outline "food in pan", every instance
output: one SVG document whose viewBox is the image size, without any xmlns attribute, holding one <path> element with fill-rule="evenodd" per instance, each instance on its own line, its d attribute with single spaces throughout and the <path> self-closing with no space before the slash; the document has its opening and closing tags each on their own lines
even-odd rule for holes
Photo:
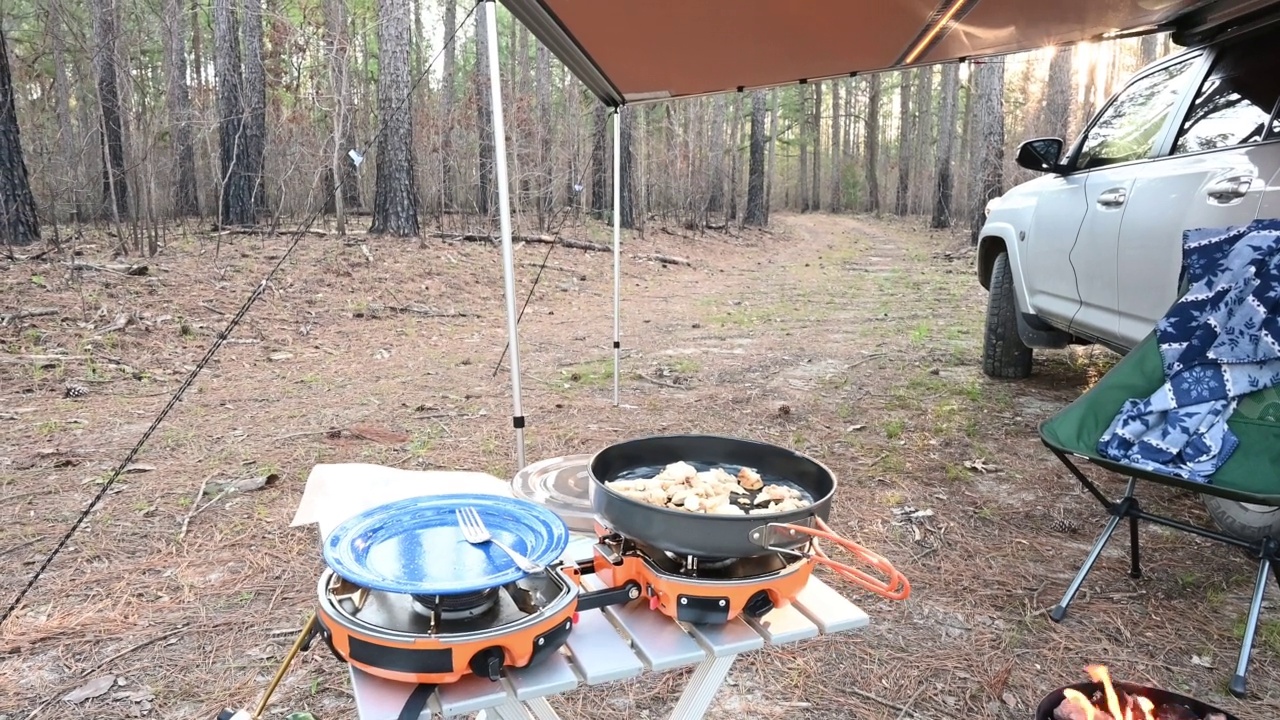
<svg viewBox="0 0 1280 720">
<path fill-rule="evenodd" d="M 654 477 L 649 478 L 612 480 L 606 484 L 610 489 L 633 500 L 672 509 L 709 514 L 739 515 L 773 514 L 802 509 L 809 504 L 798 489 L 779 484 L 766 484 L 760 474 L 752 468 L 742 467 L 734 476 L 720 466 L 701 472 L 687 462 L 679 461 L 668 465 Z"/>
</svg>

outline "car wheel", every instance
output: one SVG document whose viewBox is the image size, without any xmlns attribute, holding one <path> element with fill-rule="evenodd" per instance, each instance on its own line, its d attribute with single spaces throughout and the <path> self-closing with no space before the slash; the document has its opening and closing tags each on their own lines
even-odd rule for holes
<svg viewBox="0 0 1280 720">
<path fill-rule="evenodd" d="M 1021 379 L 1030 376 L 1032 365 L 1032 350 L 1021 341 L 1018 333 L 1017 310 L 1014 285 L 1007 253 L 1002 253 L 995 259 L 990 283 L 983 354 L 983 372 L 990 377 L 1006 379 Z"/>
<path fill-rule="evenodd" d="M 1239 502 L 1209 495 L 1202 495 L 1203 501 L 1213 521 L 1223 532 L 1245 541 L 1254 541 L 1270 536 L 1280 537 L 1280 508 Z"/>
</svg>

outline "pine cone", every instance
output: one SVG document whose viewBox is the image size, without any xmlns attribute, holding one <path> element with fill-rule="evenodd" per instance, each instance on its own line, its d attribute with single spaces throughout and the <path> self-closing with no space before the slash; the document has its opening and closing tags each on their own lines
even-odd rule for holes
<svg viewBox="0 0 1280 720">
<path fill-rule="evenodd" d="M 88 389 L 82 386 L 70 383 L 65 386 L 64 398 L 78 398 L 87 396 L 89 393 Z"/>
<path fill-rule="evenodd" d="M 1064 517 L 1060 517 L 1051 522 L 1050 529 L 1056 532 L 1067 534 L 1074 534 L 1080 531 L 1080 525 L 1077 521 Z"/>
</svg>

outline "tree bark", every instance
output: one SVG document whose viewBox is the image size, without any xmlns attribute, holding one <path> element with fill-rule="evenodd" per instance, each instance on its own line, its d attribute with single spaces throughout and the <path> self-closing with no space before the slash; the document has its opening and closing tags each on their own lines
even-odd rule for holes
<svg viewBox="0 0 1280 720">
<path fill-rule="evenodd" d="M 911 159 L 913 134 L 912 121 L 911 93 L 914 70 L 900 70 L 899 75 L 899 122 L 898 145 L 898 173 L 894 209 L 894 213 L 899 216 L 904 216 L 908 213 L 911 170 Z"/>
<path fill-rule="evenodd" d="M 1071 88 L 1073 51 L 1071 47 L 1058 47 L 1050 62 L 1047 85 L 1045 90 L 1041 117 L 1036 134 L 1066 139 L 1069 135 L 1072 93 Z"/>
<path fill-rule="evenodd" d="M 76 160 L 75 150 L 80 144 L 76 131 L 71 109 L 71 89 L 68 71 L 70 60 L 66 46 L 66 29 L 63 21 L 65 11 L 58 2 L 52 2 L 47 9 L 46 23 L 53 58 L 53 81 L 58 132 L 56 145 L 59 162 L 59 176 L 51 214 L 55 221 L 62 215 L 57 210 L 59 202 L 66 202 L 71 209 L 71 213 L 77 222 L 88 220 L 88 215 L 83 200 L 83 167 Z"/>
<path fill-rule="evenodd" d="M 772 205 L 772 193 L 776 164 L 776 150 L 778 130 L 778 90 L 775 86 L 770 92 L 769 127 L 769 142 L 767 164 L 765 175 L 765 191 L 764 204 L 765 222 L 768 223 Z"/>
<path fill-rule="evenodd" d="M 922 215 L 930 204 L 929 184 L 931 163 L 930 152 L 933 151 L 932 166 L 936 166 L 936 143 L 934 135 L 933 114 L 933 85 L 934 69 L 932 65 L 915 69 L 912 123 L 912 134 L 911 171 L 912 184 L 909 195 L 909 213 Z"/>
<path fill-rule="evenodd" d="M 538 149 L 538 209 L 539 229 L 544 231 L 549 229 L 554 208 L 554 157 L 553 153 L 554 129 L 557 125 L 552 115 L 552 87 L 550 53 L 544 44 L 537 42 L 536 54 L 535 100 L 539 126 L 538 133 L 540 141 Z"/>
<path fill-rule="evenodd" d="M 822 153 L 821 154 L 823 125 L 822 121 L 823 97 L 822 82 L 815 82 L 813 86 L 814 104 L 813 102 L 811 127 L 813 137 L 812 152 L 812 177 L 810 203 L 810 209 L 815 212 L 821 209 L 822 186 L 821 179 Z"/>
<path fill-rule="evenodd" d="M 713 214 L 718 215 L 724 211 L 724 166 L 726 151 L 726 97 L 722 94 L 712 97 L 711 136 L 709 146 L 710 161 L 705 180 L 707 184 L 707 192 L 706 213 L 709 217 Z"/>
<path fill-rule="evenodd" d="M 125 217 L 129 215 L 129 198 L 125 154 L 125 129 L 118 84 L 118 55 L 119 27 L 117 10 L 114 0 L 93 0 L 95 46 L 94 59 L 101 116 L 104 165 L 103 170 L 103 209 L 106 217 Z"/>
<path fill-rule="evenodd" d="M 868 80 L 868 98 L 865 125 L 865 146 L 866 150 L 865 171 L 868 199 L 867 210 L 877 216 L 881 211 L 878 173 L 880 120 L 881 78 L 880 74 L 872 74 Z"/>
<path fill-rule="evenodd" d="M 183 0 L 166 0 L 163 34 L 164 55 L 166 60 L 166 102 L 170 125 L 175 173 L 172 199 L 174 214 L 180 216 L 200 216 L 200 210 L 195 161 L 195 152 L 191 129 L 193 117 L 187 79 L 185 36 L 188 29 Z"/>
<path fill-rule="evenodd" d="M 937 175 L 934 190 L 934 197 L 931 226 L 935 228 L 947 228 L 951 226 L 954 185 L 953 175 L 957 130 L 957 111 L 959 84 L 959 63 L 948 63 L 942 67 L 942 84 L 939 108 Z"/>
<path fill-rule="evenodd" d="M 1140 62 L 1143 67 L 1149 64 L 1155 62 L 1158 56 L 1159 42 L 1158 37 L 1154 34 L 1147 34 L 1142 37 L 1140 41 Z"/>
<path fill-rule="evenodd" d="M 597 100 L 593 117 L 592 150 L 591 207 L 593 216 L 598 220 L 606 220 L 606 210 L 610 208 L 611 200 L 608 196 L 608 179 L 610 167 L 608 148 L 608 108 Z"/>
<path fill-rule="evenodd" d="M 253 223 L 252 182 L 246 171 L 246 155 L 243 122 L 244 109 L 240 57 L 240 40 L 237 16 L 231 0 L 214 0 L 213 10 L 215 70 L 215 80 L 218 90 L 220 181 L 219 225 L 248 225 Z"/>
<path fill-rule="evenodd" d="M 481 2 L 476 8 L 475 14 L 476 42 L 476 61 L 474 65 L 473 85 L 477 109 L 478 145 L 478 156 L 479 174 L 476 198 L 476 209 L 480 215 L 489 217 L 496 204 L 494 193 L 495 151 L 491 133 L 492 117 L 490 102 L 488 59 L 488 42 L 485 21 L 485 14 L 493 5 L 489 3 Z"/>
<path fill-rule="evenodd" d="M 742 109 L 739 95 L 735 94 L 730 97 L 730 138 L 728 156 L 729 168 L 728 191 L 728 206 L 726 215 L 727 221 L 736 221 L 738 217 L 739 177 L 739 163 L 740 155 L 739 148 L 741 143 Z"/>
<path fill-rule="evenodd" d="M 768 222 L 765 207 L 765 169 L 766 141 L 765 130 L 766 98 L 763 90 L 754 90 L 751 95 L 752 109 L 750 131 L 747 191 L 746 204 L 743 223 L 748 226 L 764 226 Z"/>
<path fill-rule="evenodd" d="M 413 118 L 410 73 L 410 35 L 411 23 L 410 0 L 378 0 L 378 33 L 379 55 L 378 110 L 382 128 L 377 147 L 374 211 L 369 233 L 404 237 L 417 235 L 419 231 L 419 204 L 414 167 L 413 140 Z"/>
<path fill-rule="evenodd" d="M 801 212 L 808 212 L 810 207 L 808 183 L 810 177 L 808 151 L 812 116 L 807 107 L 810 100 L 813 86 L 809 83 L 801 87 L 800 98 L 801 103 L 800 114 L 798 148 L 798 204 Z"/>
<path fill-rule="evenodd" d="M 830 175 L 830 211 L 839 213 L 842 208 L 843 136 L 842 127 L 841 81 L 833 81 L 831 87 L 831 103 L 832 107 L 831 136 L 832 141 Z"/>
<path fill-rule="evenodd" d="M 24 159 L 16 110 L 5 29 L 0 25 L 0 232 L 4 246 L 27 246 L 40 240 L 39 221 Z"/>
<path fill-rule="evenodd" d="M 620 226 L 629 229 L 639 229 L 641 216 L 638 210 L 637 194 L 638 176 L 634 147 L 633 128 L 636 121 L 635 114 L 640 111 L 632 109 L 621 113 L 620 172 L 621 179 L 620 188 L 621 199 L 620 206 Z"/>
<path fill-rule="evenodd" d="M 443 110 L 441 144 L 441 203 L 444 210 L 453 210 L 456 206 L 456 164 L 454 160 L 454 127 L 457 120 L 455 116 L 455 96 L 457 85 L 457 43 L 452 37 L 457 29 L 457 0 L 443 0 L 444 10 L 443 28 L 446 42 L 444 49 L 442 63 L 442 80 Z"/>
<path fill-rule="evenodd" d="M 246 159 L 245 170 L 250 182 L 254 212 L 270 212 L 264 176 L 266 137 L 266 87 L 264 57 L 262 0 L 244 0 L 243 11 L 244 87 L 244 106 L 245 110 L 244 129 Z"/>
<path fill-rule="evenodd" d="M 971 240 L 975 245 L 985 219 L 983 211 L 987 202 L 1001 193 L 1003 183 L 1004 139 L 1003 95 L 1004 89 L 1004 63 L 1002 58 L 994 58 L 975 63 L 975 142 L 975 184 L 970 212 L 971 224 Z"/>
</svg>

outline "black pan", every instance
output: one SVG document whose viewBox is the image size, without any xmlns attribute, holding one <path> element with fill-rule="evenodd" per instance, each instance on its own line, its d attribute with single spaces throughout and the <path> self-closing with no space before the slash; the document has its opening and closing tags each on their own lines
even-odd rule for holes
<svg viewBox="0 0 1280 720">
<path fill-rule="evenodd" d="M 803 534 L 785 537 L 764 531 L 768 524 L 787 524 L 811 527 L 827 519 L 837 482 L 828 468 L 806 456 L 784 448 L 745 439 L 705 435 L 675 435 L 633 439 L 610 446 L 598 452 L 589 462 L 591 504 L 597 517 L 608 528 L 639 543 L 682 556 L 718 559 L 752 557 L 770 553 L 769 547 L 791 549 L 808 543 L 811 538 Z M 648 467 L 655 474 L 664 466 L 682 460 L 702 470 L 717 465 L 734 474 L 742 465 L 757 470 L 767 484 L 772 480 L 783 480 L 802 489 L 814 502 L 800 510 L 760 515 L 710 515 L 666 508 L 636 501 L 608 488 L 607 483 Z"/>
<path fill-rule="evenodd" d="M 1160 708 L 1164 706 L 1182 706 L 1193 713 L 1198 718 L 1204 718 L 1213 713 L 1220 713 L 1227 720 L 1238 720 L 1235 716 L 1208 704 L 1186 696 L 1157 688 L 1147 687 L 1130 683 L 1113 681 L 1113 686 L 1125 694 L 1144 696 L 1156 705 L 1156 712 L 1160 717 Z M 1036 711 L 1035 720 L 1052 720 L 1054 711 L 1065 698 L 1064 689 L 1073 689 L 1090 698 L 1094 693 L 1103 691 L 1103 685 L 1098 682 L 1083 682 L 1052 691 L 1043 699 Z"/>
</svg>

